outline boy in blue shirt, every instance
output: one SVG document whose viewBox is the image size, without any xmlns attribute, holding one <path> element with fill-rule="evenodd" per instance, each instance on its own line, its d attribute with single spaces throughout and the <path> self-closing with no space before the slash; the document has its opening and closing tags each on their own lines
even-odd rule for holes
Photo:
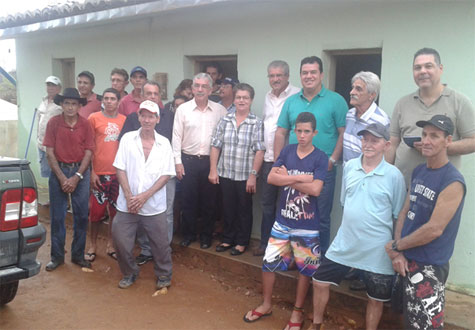
<svg viewBox="0 0 475 330">
<path fill-rule="evenodd" d="M 293 260 L 299 271 L 296 299 L 291 317 L 285 329 L 296 327 L 300 329 L 303 324 L 304 316 L 302 307 L 309 287 L 311 277 L 318 267 L 320 262 L 319 215 L 317 199 L 322 189 L 328 165 L 328 156 L 312 144 L 312 139 L 317 133 L 315 116 L 308 112 L 301 112 L 296 119 L 295 133 L 299 143 L 286 146 L 281 152 L 268 177 L 268 183 L 281 187 L 279 206 L 276 213 L 276 218 L 266 250 L 263 262 L 263 303 L 255 309 L 248 312 L 244 317 L 245 322 L 254 322 L 272 313 L 272 292 L 275 279 L 275 271 L 286 271 Z"/>
</svg>

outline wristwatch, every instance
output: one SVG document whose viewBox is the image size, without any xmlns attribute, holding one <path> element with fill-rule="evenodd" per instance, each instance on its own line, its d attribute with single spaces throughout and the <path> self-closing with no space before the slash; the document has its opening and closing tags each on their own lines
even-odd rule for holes
<svg viewBox="0 0 475 330">
<path fill-rule="evenodd" d="M 76 175 L 82 180 L 84 178 L 82 174 L 78 172 L 76 172 L 75 175 Z"/>
<path fill-rule="evenodd" d="M 331 157 L 329 159 L 330 161 L 333 165 L 334 167 L 336 164 L 336 160 Z"/>
<path fill-rule="evenodd" d="M 397 245 L 397 240 L 395 240 L 392 242 L 392 246 L 391 247 L 393 251 L 397 252 L 401 252 L 402 251 L 398 250 Z"/>
<path fill-rule="evenodd" d="M 251 174 L 257 177 L 258 177 L 258 172 L 254 169 L 252 169 L 250 173 Z"/>
</svg>

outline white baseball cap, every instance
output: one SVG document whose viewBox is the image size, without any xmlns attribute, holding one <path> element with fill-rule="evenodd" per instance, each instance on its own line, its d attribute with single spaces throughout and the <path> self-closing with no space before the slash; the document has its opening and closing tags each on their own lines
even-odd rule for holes
<svg viewBox="0 0 475 330">
<path fill-rule="evenodd" d="M 158 115 L 159 115 L 159 109 L 158 105 L 155 102 L 148 100 L 141 102 L 139 109 L 139 112 L 143 109 L 147 110 Z"/>
<path fill-rule="evenodd" d="M 61 81 L 58 77 L 54 76 L 50 76 L 46 78 L 45 83 L 51 83 L 58 86 L 59 85 L 61 85 Z"/>
</svg>

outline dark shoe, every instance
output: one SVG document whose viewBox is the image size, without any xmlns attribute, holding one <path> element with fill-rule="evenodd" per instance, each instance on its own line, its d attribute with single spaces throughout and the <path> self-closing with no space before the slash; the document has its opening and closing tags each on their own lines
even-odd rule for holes
<svg viewBox="0 0 475 330">
<path fill-rule="evenodd" d="M 135 260 L 136 264 L 140 266 L 146 264 L 148 262 L 153 260 L 153 258 L 152 256 L 148 256 L 143 254 L 139 254 L 136 258 Z"/>
<path fill-rule="evenodd" d="M 352 280 L 349 287 L 351 290 L 358 291 L 366 290 L 366 286 L 364 282 L 360 279 L 356 279 L 358 280 Z"/>
<path fill-rule="evenodd" d="M 194 240 L 188 239 L 184 239 L 180 242 L 180 246 L 184 247 L 188 247 Z"/>
<path fill-rule="evenodd" d="M 136 280 L 138 276 L 138 274 L 134 274 L 132 275 L 123 277 L 123 279 L 119 282 L 118 287 L 122 289 L 126 289 L 132 285 Z"/>
<path fill-rule="evenodd" d="M 216 252 L 222 252 L 227 251 L 227 250 L 232 248 L 232 245 L 223 245 L 223 243 L 222 243 L 216 246 Z"/>
<path fill-rule="evenodd" d="M 211 241 L 201 241 L 200 244 L 200 248 L 203 249 L 207 249 L 211 247 Z"/>
<path fill-rule="evenodd" d="M 264 247 L 260 247 L 253 250 L 253 256 L 263 256 L 265 253 L 266 248 Z"/>
<path fill-rule="evenodd" d="M 91 262 L 88 261 L 84 259 L 72 259 L 71 262 L 81 267 L 90 268 L 91 268 Z"/>
<path fill-rule="evenodd" d="M 233 247 L 231 250 L 230 254 L 233 256 L 237 256 L 242 254 L 246 251 L 246 247 L 244 247 L 243 251 L 241 251 L 237 249 L 235 248 L 237 247 Z"/>
<path fill-rule="evenodd" d="M 166 287 L 167 288 L 171 286 L 171 279 L 165 276 L 160 276 L 158 279 L 156 286 L 157 289 L 161 289 Z"/>
<path fill-rule="evenodd" d="M 51 260 L 46 266 L 46 271 L 52 271 L 54 270 L 61 265 L 64 264 L 64 260 L 55 261 Z"/>
</svg>

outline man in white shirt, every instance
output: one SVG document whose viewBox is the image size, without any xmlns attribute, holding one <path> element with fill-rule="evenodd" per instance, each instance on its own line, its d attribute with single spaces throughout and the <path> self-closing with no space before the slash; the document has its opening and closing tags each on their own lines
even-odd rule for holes
<svg viewBox="0 0 475 330">
<path fill-rule="evenodd" d="M 262 187 L 261 208 L 262 206 L 261 235 L 261 242 L 259 247 L 252 252 L 256 256 L 260 256 L 264 255 L 271 230 L 274 223 L 278 190 L 278 187 L 267 183 L 267 179 L 274 162 L 274 138 L 277 127 L 277 122 L 283 105 L 288 97 L 299 92 L 300 89 L 294 86 L 289 83 L 289 66 L 285 61 L 275 60 L 270 63 L 267 68 L 269 83 L 271 90 L 266 94 L 263 112 L 265 153 L 264 160 L 261 171 Z"/>
<path fill-rule="evenodd" d="M 37 142 L 40 166 L 40 173 L 42 177 L 49 178 L 51 171 L 46 156 L 46 148 L 43 144 L 45 134 L 48 121 L 53 117 L 62 113 L 62 107 L 54 103 L 55 96 L 61 92 L 61 82 L 59 78 L 55 76 L 48 76 L 45 81 L 47 95 L 42 100 L 42 101 L 38 107 L 38 117 Z"/>
<path fill-rule="evenodd" d="M 199 214 L 202 219 L 202 229 L 200 235 L 200 248 L 205 249 L 211 247 L 217 197 L 217 186 L 212 184 L 208 180 L 210 168 L 210 162 L 209 158 L 212 134 L 218 122 L 226 114 L 226 110 L 222 105 L 207 99 L 212 92 L 213 80 L 207 73 L 200 73 L 194 76 L 192 88 L 194 98 L 178 107 L 174 118 L 172 143 L 176 169 L 176 174 L 182 185 L 182 223 L 183 239 L 180 245 L 186 247 L 196 240 L 196 222 Z"/>
<path fill-rule="evenodd" d="M 117 176 L 120 186 L 119 196 L 117 202 L 117 213 L 112 226 L 112 235 L 116 249 L 119 266 L 124 277 L 119 283 L 119 288 L 126 289 L 134 283 L 139 273 L 139 267 L 136 263 L 133 252 L 137 229 L 140 224 L 149 238 L 154 264 L 155 273 L 158 279 L 157 284 L 157 290 L 171 285 L 172 266 L 171 249 L 168 240 L 168 228 L 166 216 L 166 184 L 170 178 L 175 175 L 173 156 L 169 140 L 155 132 L 154 128 L 160 119 L 158 105 L 152 101 L 146 100 L 140 104 L 138 113 L 141 126 L 139 130 L 126 133 L 121 139 L 118 151 L 113 165 L 117 170 Z"/>
</svg>

